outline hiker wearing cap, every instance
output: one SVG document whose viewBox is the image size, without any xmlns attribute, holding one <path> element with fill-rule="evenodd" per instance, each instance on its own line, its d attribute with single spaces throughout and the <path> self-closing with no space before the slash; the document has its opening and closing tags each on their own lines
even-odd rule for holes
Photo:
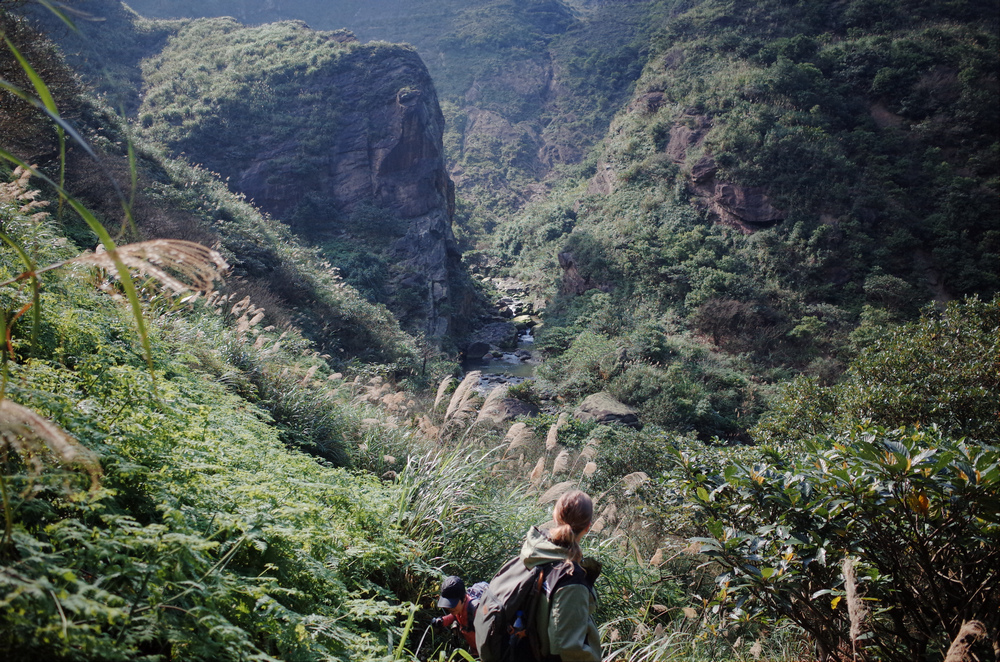
<svg viewBox="0 0 1000 662">
<path fill-rule="evenodd" d="M 546 582 L 555 581 L 555 587 L 541 591 L 535 621 L 540 658 L 548 662 L 600 662 L 602 653 L 599 633 L 594 617 L 597 606 L 593 585 L 600 571 L 600 564 L 590 559 L 583 559 L 579 542 L 590 529 L 593 516 L 593 502 L 583 491 L 575 490 L 562 495 L 556 503 L 552 515 L 557 525 L 546 532 L 532 526 L 522 547 L 520 557 L 527 568 L 561 561 L 557 580 L 554 575 L 547 576 Z"/>
<path fill-rule="evenodd" d="M 467 643 L 474 656 L 478 654 L 475 635 L 474 622 L 475 615 L 479 602 L 478 598 L 486 584 L 477 582 L 467 593 L 464 583 L 460 577 L 454 576 L 447 576 L 442 584 L 438 606 L 449 612 L 445 616 L 432 619 L 432 625 L 446 629 L 456 627 Z"/>
</svg>

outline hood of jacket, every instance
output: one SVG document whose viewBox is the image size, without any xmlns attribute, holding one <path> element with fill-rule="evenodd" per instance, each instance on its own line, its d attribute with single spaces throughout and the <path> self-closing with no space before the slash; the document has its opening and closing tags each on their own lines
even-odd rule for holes
<svg viewBox="0 0 1000 662">
<path fill-rule="evenodd" d="M 553 543 L 544 532 L 533 525 L 528 532 L 520 553 L 520 558 L 527 568 L 531 569 L 538 565 L 555 561 L 566 561 L 570 550 Z"/>
</svg>

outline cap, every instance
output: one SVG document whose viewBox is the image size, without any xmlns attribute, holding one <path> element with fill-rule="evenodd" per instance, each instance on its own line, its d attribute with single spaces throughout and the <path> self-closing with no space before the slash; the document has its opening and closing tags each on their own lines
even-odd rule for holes
<svg viewBox="0 0 1000 662">
<path fill-rule="evenodd" d="M 443 580 L 438 607 L 445 609 L 452 609 L 458 605 L 465 597 L 466 593 L 464 583 L 460 577 L 456 576 L 448 576 Z"/>
</svg>

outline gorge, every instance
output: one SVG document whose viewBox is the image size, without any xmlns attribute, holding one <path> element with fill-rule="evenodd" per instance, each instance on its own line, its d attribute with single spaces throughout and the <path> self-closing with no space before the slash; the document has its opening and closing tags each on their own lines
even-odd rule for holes
<svg viewBox="0 0 1000 662">
<path fill-rule="evenodd" d="M 0 488 L 0 654 L 12 660 L 465 660 L 462 641 L 431 628 L 442 576 L 486 581 L 518 550 L 528 524 L 545 525 L 561 492 L 582 488 L 596 499 L 584 553 L 604 563 L 596 589 L 605 660 L 933 661 L 965 646 L 968 661 L 994 658 L 999 647 L 1000 372 L 999 42 L 997 0 L 844 0 L 517 0 L 73 1 L 62 4 L 0 0 L 0 354 Z M 872 608 L 861 622 L 849 596 Z M 489 376 L 507 364 L 526 374 Z"/>
</svg>

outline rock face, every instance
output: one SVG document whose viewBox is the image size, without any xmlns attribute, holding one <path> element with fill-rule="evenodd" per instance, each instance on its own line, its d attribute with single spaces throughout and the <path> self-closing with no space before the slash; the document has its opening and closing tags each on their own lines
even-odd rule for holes
<svg viewBox="0 0 1000 662">
<path fill-rule="evenodd" d="M 605 292 L 610 291 L 611 287 L 607 284 L 595 281 L 588 276 L 583 276 L 580 271 L 573 252 L 560 252 L 557 257 L 559 265 L 563 271 L 560 289 L 563 294 L 578 295 L 595 288 Z"/>
<path fill-rule="evenodd" d="M 718 180 L 716 176 L 717 168 L 714 159 L 704 146 L 704 140 L 711 126 L 709 118 L 702 116 L 688 116 L 672 127 L 666 152 L 674 162 L 682 165 L 688 164 L 691 186 L 704 205 L 718 217 L 721 222 L 747 232 L 773 225 L 783 220 L 784 213 L 772 206 L 763 188 L 759 187 L 746 187 Z M 696 156 L 700 150 L 701 154 L 692 164 L 689 157 Z"/>
<path fill-rule="evenodd" d="M 618 423 L 641 430 L 642 425 L 639 421 L 637 412 L 614 398 L 606 392 L 598 392 L 587 397 L 574 412 L 574 416 L 581 421 L 588 422 L 592 421 L 605 424 Z"/>
<path fill-rule="evenodd" d="M 400 310 L 432 337 L 455 331 L 454 319 L 463 320 L 463 297 L 453 292 L 461 258 L 453 233 L 454 187 L 446 171 L 442 140 L 444 120 L 428 70 L 412 47 L 379 44 L 362 45 L 340 33 L 318 33 L 297 22 L 248 29 L 225 18 L 194 22 L 171 42 L 155 64 L 154 76 L 195 52 L 213 51 L 219 72 L 199 73 L 177 85 L 177 80 L 153 80 L 139 116 L 148 115 L 153 132 L 175 150 L 229 178 L 230 186 L 271 214 L 288 222 L 299 234 L 314 241 L 363 242 L 365 250 L 382 252 L 388 265 L 389 296 L 406 299 Z M 259 71 L 247 70 L 240 61 L 224 62 L 225 55 L 262 30 L 260 42 L 273 41 L 277 32 L 286 42 L 284 59 L 264 60 Z M 213 98 L 219 110 L 184 121 L 183 130 L 172 128 L 174 108 Z M 184 33 L 199 28 L 207 35 L 197 41 Z"/>
<path fill-rule="evenodd" d="M 487 352 L 493 348 L 504 349 L 512 349 L 517 346 L 518 338 L 518 328 L 511 322 L 494 322 L 477 329 L 470 338 L 466 353 L 470 358 L 482 356 L 486 351 L 478 351 L 485 347 Z"/>
</svg>

